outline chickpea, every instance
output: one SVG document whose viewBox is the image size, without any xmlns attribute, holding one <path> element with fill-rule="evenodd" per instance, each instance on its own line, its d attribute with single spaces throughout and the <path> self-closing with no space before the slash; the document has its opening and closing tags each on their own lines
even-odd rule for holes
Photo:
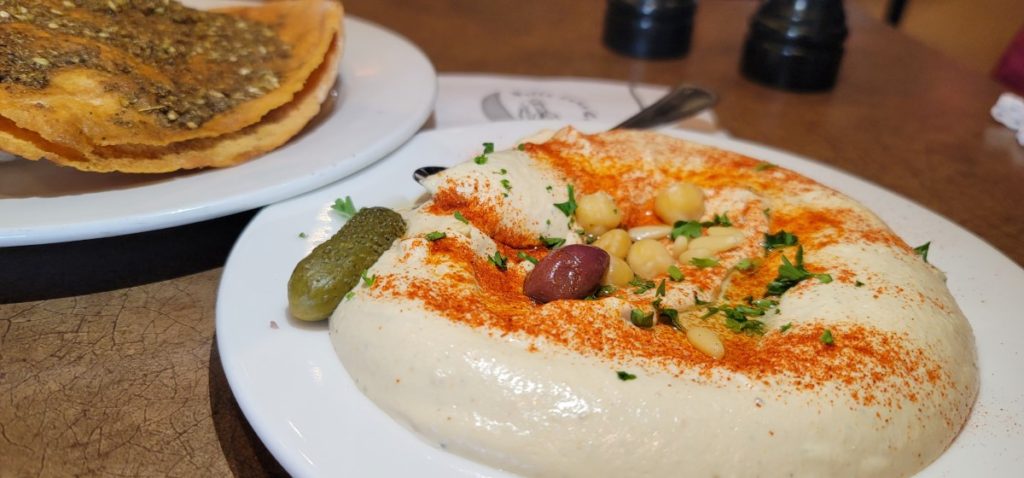
<svg viewBox="0 0 1024 478">
<path fill-rule="evenodd" d="M 612 229 L 600 235 L 596 241 L 592 245 L 600 248 L 604 250 L 614 257 L 624 259 L 627 255 L 632 242 L 628 233 L 622 229 Z"/>
<path fill-rule="evenodd" d="M 633 278 L 634 274 L 629 265 L 621 258 L 612 255 L 609 266 L 602 279 L 601 283 L 606 285 L 610 284 L 616 287 L 626 287 Z"/>
<path fill-rule="evenodd" d="M 654 210 L 658 217 L 669 225 L 681 220 L 698 220 L 704 213 L 704 193 L 699 187 L 690 183 L 678 182 L 671 184 L 656 195 Z"/>
<path fill-rule="evenodd" d="M 689 241 L 686 235 L 681 235 L 673 241 L 671 248 L 672 255 L 678 257 L 687 249 Z"/>
<path fill-rule="evenodd" d="M 577 199 L 577 208 L 575 212 L 576 221 L 585 231 L 592 234 L 599 235 L 618 226 L 621 220 L 621 214 L 611 196 L 603 191 L 592 194 L 584 195 Z"/>
<path fill-rule="evenodd" d="M 637 242 L 632 245 L 627 256 L 626 261 L 636 275 L 646 279 L 652 279 L 667 272 L 669 266 L 676 263 L 666 247 L 657 240 L 649 239 L 645 239 Z"/>
</svg>

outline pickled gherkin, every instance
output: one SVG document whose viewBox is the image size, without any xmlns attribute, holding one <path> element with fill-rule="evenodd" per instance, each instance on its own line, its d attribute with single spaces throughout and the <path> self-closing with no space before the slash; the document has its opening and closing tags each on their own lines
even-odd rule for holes
<svg viewBox="0 0 1024 478">
<path fill-rule="evenodd" d="M 314 248 L 312 252 L 297 264 L 288 282 L 289 310 L 294 318 L 310 321 L 322 320 L 329 317 L 345 295 L 359 283 L 362 273 L 374 264 L 393 242 L 404 234 L 406 226 L 401 216 L 393 210 L 380 207 L 362 208 L 331 238 Z"/>
</svg>

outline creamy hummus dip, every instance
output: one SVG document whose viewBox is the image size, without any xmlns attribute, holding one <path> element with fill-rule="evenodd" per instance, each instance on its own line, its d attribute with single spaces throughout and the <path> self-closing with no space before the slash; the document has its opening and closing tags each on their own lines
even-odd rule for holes
<svg viewBox="0 0 1024 478">
<path fill-rule="evenodd" d="M 926 262 L 874 215 L 854 201 L 793 172 L 735 154 L 647 132 L 617 131 L 589 136 L 567 127 L 545 141 L 485 155 L 427 179 L 431 200 L 404 213 L 408 232 L 368 270 L 373 285 L 360 285 L 340 304 L 330 321 L 331 340 L 346 369 L 364 393 L 390 415 L 426 439 L 450 451 L 519 474 L 541 476 L 906 476 L 921 470 L 945 450 L 963 425 L 977 394 L 979 383 L 972 330 L 945 286 L 943 274 Z M 660 223 L 653 211 L 656 192 L 672 181 L 685 181 L 702 187 L 707 200 L 702 222 L 725 216 L 742 234 L 742 244 L 716 255 L 715 264 L 680 262 L 673 275 L 618 288 L 592 300 L 559 300 L 540 305 L 522 294 L 524 278 L 556 238 L 567 244 L 587 242 L 572 219 L 556 206 L 570 201 L 569 184 L 577 195 L 604 191 L 613 197 L 627 228 Z M 638 327 L 629 316 L 634 309 L 649 310 L 673 309 L 678 320 L 660 320 L 652 327 Z M 725 352 L 718 357 L 698 349 L 684 330 L 710 330 Z M 778 295 L 766 294 L 788 262 L 808 275 Z M 767 249 L 766 234 L 790 232 L 799 243 Z"/>
</svg>

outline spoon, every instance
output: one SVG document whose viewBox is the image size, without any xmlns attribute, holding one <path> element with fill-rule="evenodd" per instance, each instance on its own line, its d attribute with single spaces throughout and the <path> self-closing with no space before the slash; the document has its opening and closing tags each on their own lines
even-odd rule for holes
<svg viewBox="0 0 1024 478">
<path fill-rule="evenodd" d="M 694 115 L 714 105 L 717 101 L 717 96 L 709 91 L 689 84 L 682 84 L 675 87 L 664 96 L 658 100 L 612 128 L 612 130 L 621 129 L 647 129 L 686 118 Z M 413 173 L 413 178 L 418 182 L 429 176 L 437 173 L 446 169 L 445 167 L 435 166 L 425 166 L 416 169 Z"/>
</svg>

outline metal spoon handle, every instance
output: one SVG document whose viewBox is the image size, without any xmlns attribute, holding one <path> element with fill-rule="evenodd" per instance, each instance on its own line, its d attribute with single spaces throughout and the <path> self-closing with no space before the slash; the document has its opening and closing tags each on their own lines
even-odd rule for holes
<svg viewBox="0 0 1024 478">
<path fill-rule="evenodd" d="M 645 129 L 680 120 L 698 113 L 714 105 L 717 101 L 717 96 L 706 90 L 692 85 L 682 84 L 677 86 L 667 94 L 654 103 L 637 113 L 611 129 Z"/>
</svg>

